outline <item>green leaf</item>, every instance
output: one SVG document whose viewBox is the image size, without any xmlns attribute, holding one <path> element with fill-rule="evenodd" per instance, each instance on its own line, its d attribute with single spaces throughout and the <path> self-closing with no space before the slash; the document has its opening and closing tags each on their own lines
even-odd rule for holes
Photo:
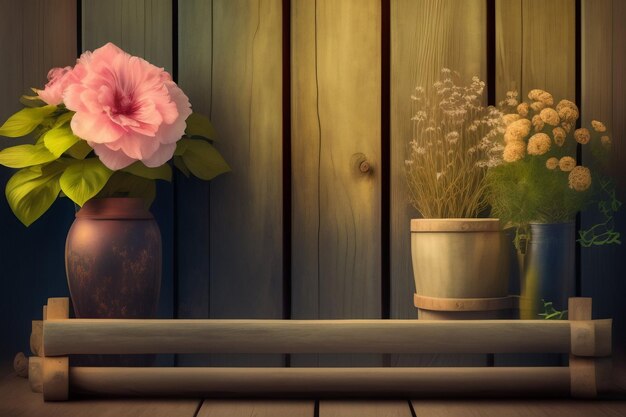
<svg viewBox="0 0 626 417">
<path fill-rule="evenodd" d="M 167 163 L 158 167 L 153 168 L 147 167 L 140 161 L 138 161 L 125 168 L 121 170 L 143 178 L 154 180 L 160 179 L 171 182 L 172 176 L 172 169 Z"/>
<path fill-rule="evenodd" d="M 67 123 L 71 120 L 75 113 L 76 112 L 69 111 L 60 115 L 55 122 L 53 127 L 56 128 L 63 125 Z"/>
<path fill-rule="evenodd" d="M 176 142 L 176 148 L 174 154 L 174 156 L 182 156 L 185 152 L 188 146 L 189 139 L 185 138 L 184 138 Z"/>
<path fill-rule="evenodd" d="M 85 140 L 80 140 L 65 152 L 73 158 L 81 160 L 86 158 L 93 150 Z"/>
<path fill-rule="evenodd" d="M 143 178 L 121 171 L 115 171 L 105 186 L 98 195 L 98 197 L 131 197 L 143 199 L 148 209 L 156 197 L 156 185 L 154 180 Z"/>
<path fill-rule="evenodd" d="M 73 134 L 70 127 L 61 125 L 60 127 L 56 127 L 46 132 L 43 136 L 44 146 L 57 157 L 59 157 L 81 139 Z"/>
<path fill-rule="evenodd" d="M 16 216 L 25 226 L 29 226 L 44 213 L 45 213 L 56 199 L 60 191 L 59 178 L 65 165 L 56 162 L 51 164 L 42 173 L 42 166 L 31 167 L 20 170 L 13 175 L 7 183 L 5 192 L 7 200 L 13 212 Z"/>
<path fill-rule="evenodd" d="M 19 137 L 24 136 L 33 131 L 37 126 L 43 122 L 45 118 L 52 114 L 57 108 L 56 106 L 47 105 L 42 107 L 25 108 L 12 115 L 0 128 L 0 136 L 13 137 Z"/>
<path fill-rule="evenodd" d="M 182 172 L 187 178 L 189 178 L 191 173 L 184 163 L 181 156 L 174 156 L 173 158 L 173 162 L 176 168 Z"/>
<path fill-rule="evenodd" d="M 80 206 L 90 199 L 97 195 L 105 185 L 113 173 L 110 169 L 103 165 L 98 158 L 88 158 L 88 159 L 76 161 L 67 167 L 61 176 L 60 181 L 61 190 L 73 201 Z"/>
<path fill-rule="evenodd" d="M 19 100 L 21 104 L 22 104 L 27 107 L 41 107 L 46 105 L 46 103 L 40 99 L 38 95 L 32 96 L 23 95 Z"/>
<path fill-rule="evenodd" d="M 217 136 L 212 124 L 208 118 L 202 115 L 196 113 L 192 113 L 186 120 L 187 127 L 185 131 L 187 135 L 192 136 L 199 136 L 214 140 L 215 140 Z"/>
<path fill-rule="evenodd" d="M 49 151 L 42 143 L 34 145 L 29 144 L 13 146 L 0 151 L 0 164 L 12 168 L 22 168 L 50 162 L 58 158 L 58 157 Z"/>
<path fill-rule="evenodd" d="M 182 139 L 178 142 L 184 142 L 185 150 L 181 157 L 186 166 L 192 174 L 201 179 L 206 180 L 210 180 L 219 175 L 230 170 L 230 168 L 218 151 L 210 144 L 204 140 Z"/>
</svg>

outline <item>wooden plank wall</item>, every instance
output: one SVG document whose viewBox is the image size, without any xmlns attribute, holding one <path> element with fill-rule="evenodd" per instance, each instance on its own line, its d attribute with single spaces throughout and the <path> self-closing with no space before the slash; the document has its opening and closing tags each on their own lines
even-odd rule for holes
<svg viewBox="0 0 626 417">
<path fill-rule="evenodd" d="M 584 126 L 589 125 L 591 120 L 596 119 L 604 121 L 607 125 L 613 141 L 613 157 L 611 161 L 611 176 L 617 180 L 618 190 L 618 197 L 622 202 L 626 202 L 626 121 L 626 82 L 623 77 L 626 72 L 626 2 L 618 0 L 583 0 L 581 4 L 581 38 L 582 44 L 581 79 L 582 119 Z M 614 318 L 614 361 L 621 370 L 626 369 L 626 306 L 623 300 L 626 293 L 626 267 L 623 261 L 626 256 L 626 246 L 623 244 L 604 247 L 582 248 L 581 256 L 582 294 L 594 298 L 593 311 L 594 316 L 609 317 Z M 616 216 L 616 226 L 623 234 L 626 229 L 626 215 L 623 210 Z M 599 220 L 596 216 L 583 213 L 582 219 L 583 227 L 587 227 Z M 583 163 L 591 157 L 586 151 L 582 156 Z M 626 380 L 626 374 L 621 372 L 622 382 Z M 622 235 L 622 243 L 626 239 Z"/>
<path fill-rule="evenodd" d="M 175 73 L 197 111 L 212 118 L 219 136 L 216 145 L 233 169 L 210 184 L 176 175 L 175 186 L 161 183 L 153 210 L 162 228 L 165 255 L 162 315 L 166 317 L 263 318 L 382 318 L 388 304 L 391 318 L 415 318 L 410 250 L 409 219 L 417 214 L 408 206 L 404 174 L 405 144 L 410 134 L 410 93 L 416 85 L 431 85 L 442 66 L 459 70 L 466 79 L 475 74 L 486 81 L 488 64 L 495 61 L 494 86 L 498 101 L 508 89 L 547 88 L 558 98 L 576 96 L 576 0 L 341 0 L 180 0 L 57 0 L 0 1 L 0 54 L 3 62 L 19 63 L 0 67 L 0 116 L 5 118 L 19 107 L 17 97 L 30 85 L 42 86 L 49 67 L 73 64 L 80 37 L 83 49 L 94 49 L 108 40 Z M 581 0 L 582 57 L 580 75 L 583 119 L 602 118 L 612 125 L 616 157 L 615 174 L 624 180 L 624 113 L 626 51 L 624 25 L 626 6 L 619 0 Z M 1 281 L 3 293 L 17 294 L 2 309 L 25 311 L 24 318 L 37 317 L 44 297 L 66 294 L 62 256 L 63 242 L 73 216 L 72 204 L 57 203 L 52 212 L 26 230 L 16 221 L 2 198 L 0 213 L 4 234 L 12 237 L 0 239 L 0 255 L 6 274 L 20 278 Z M 622 256 L 623 246 L 582 251 L 582 294 L 595 297 L 595 314 L 616 318 L 616 339 L 623 352 L 626 332 Z M 290 358 L 293 365 L 389 365 L 380 355 L 315 357 L 299 355 Z M 179 357 L 179 364 L 283 365 L 285 356 L 251 357 Z M 419 358 L 394 356 L 390 365 L 433 364 L 485 364 L 485 356 L 431 356 Z M 383 140 L 390 133 L 389 179 L 383 178 Z M 20 321 L 3 325 L 24 342 L 29 327 Z M 390 47 L 390 81 L 383 78 L 384 47 Z M 488 57 L 487 29 L 494 24 L 495 54 Z M 284 84 L 283 59 L 289 52 L 290 83 Z M 16 247 L 38 248 L 37 263 Z M 291 117 L 291 136 L 284 138 L 283 117 Z M 283 189 L 283 169 L 289 167 L 291 189 Z M 389 33 L 383 34 L 384 10 L 390 10 Z M 77 34 L 77 6 L 82 10 L 82 26 Z M 495 23 L 488 20 L 489 5 L 495 5 Z M 618 228 L 625 230 L 626 216 L 619 215 Z M 361 161 L 368 161 L 369 172 L 359 171 Z M 389 83 L 390 97 L 382 97 L 385 82 Z M 391 256 L 389 270 L 385 270 L 384 256 Z M 381 130 L 387 116 L 391 131 Z M 287 93 L 292 107 L 282 107 Z M 3 184 L 11 171 L 2 169 Z M 390 210 L 389 218 L 382 218 L 386 205 Z M 382 106 L 390 98 L 389 113 Z M 511 358 L 496 358 L 497 365 Z M 390 45 L 381 44 L 388 34 Z"/>
<path fill-rule="evenodd" d="M 528 91 L 537 88 L 546 90 L 552 93 L 556 102 L 562 99 L 576 100 L 576 38 L 575 34 L 576 8 L 576 0 L 555 0 L 547 2 L 540 0 L 495 0 L 496 26 L 496 72 L 495 76 L 496 102 L 506 97 L 506 92 L 512 90 L 518 91 L 520 100 L 528 100 L 527 95 Z M 557 355 L 522 355 L 507 354 L 495 356 L 495 365 L 500 366 L 535 363 L 550 364 L 560 364 L 561 358 Z M 519 284 L 514 283 L 512 287 L 519 288 Z"/>
<path fill-rule="evenodd" d="M 445 67 L 460 72 L 465 82 L 475 75 L 485 82 L 487 78 L 486 21 L 486 2 L 482 0 L 426 0 L 417 2 L 412 0 L 393 0 L 391 5 L 391 215 L 389 220 L 391 225 L 391 318 L 416 318 L 416 309 L 413 305 L 414 284 L 410 251 L 410 219 L 418 217 L 418 213 L 408 204 L 408 193 L 404 168 L 407 146 L 412 134 L 410 95 L 416 86 L 429 87 L 439 78 L 441 69 Z M 449 363 L 447 364 L 485 364 L 485 355 L 469 355 L 464 357 L 457 355 L 437 355 L 414 358 L 403 355 L 393 357 L 392 364 L 397 365 Z"/>
<path fill-rule="evenodd" d="M 160 66 L 171 72 L 173 64 L 172 59 L 172 24 L 171 15 L 172 5 L 171 0 L 116 0 L 110 1 L 82 0 L 82 50 L 92 50 L 102 46 L 108 42 L 112 42 L 129 53 L 143 57 L 155 65 Z M 167 296 L 161 298 L 159 314 L 164 317 L 173 317 L 173 301 L 171 295 L 173 291 L 173 228 L 172 222 L 173 196 L 173 189 L 170 184 L 159 182 L 157 190 L 157 197 L 152 207 L 152 211 L 160 227 L 163 245 L 163 271 L 161 292 Z"/>
<path fill-rule="evenodd" d="M 319 1 L 297 0 L 292 3 L 292 147 L 293 237 L 292 300 L 293 318 L 381 318 L 381 313 L 381 216 L 381 161 L 380 157 L 381 71 L 381 5 L 379 0 Z M 332 365 L 381 364 L 381 356 L 343 358 L 324 356 L 316 364 Z M 294 357 L 292 363 L 301 365 L 311 362 L 301 357 Z M 369 171 L 363 173 L 359 168 L 364 161 L 369 165 Z"/>
<path fill-rule="evenodd" d="M 13 214 L 2 193 L 0 200 L 0 264 L 2 268 L 0 275 L 0 292 L 3 296 L 3 301 L 0 305 L 0 332 L 3 336 L 0 345 L 0 362 L 13 357 L 17 350 L 27 351 L 30 331 L 30 320 L 41 316 L 41 307 L 50 295 L 67 296 L 68 292 L 65 276 L 64 257 L 65 238 L 74 216 L 74 205 L 65 198 L 56 202 L 48 213 L 27 229 Z M 0 120 L 4 121 L 14 112 L 20 109 L 19 97 L 23 94 L 31 94 L 30 87 L 44 87 L 47 71 L 52 67 L 72 65 L 77 55 L 76 0 L 59 0 L 52 2 L 41 0 L 28 0 L 22 1 L 0 0 Z M 3 190 L 14 170 L 0 168 L 0 183 Z M 19 139 L 0 138 L 0 149 L 19 143 Z"/>
</svg>

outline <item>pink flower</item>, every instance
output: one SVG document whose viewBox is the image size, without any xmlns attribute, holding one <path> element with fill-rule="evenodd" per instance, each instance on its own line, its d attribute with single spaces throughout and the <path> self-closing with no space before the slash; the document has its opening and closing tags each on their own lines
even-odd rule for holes
<svg viewBox="0 0 626 417">
<path fill-rule="evenodd" d="M 106 166 L 113 170 L 119 170 L 137 161 L 142 161 L 147 167 L 157 167 L 168 161 L 173 155 L 177 142 L 184 134 L 186 118 L 192 113 L 188 98 L 172 80 L 168 73 L 140 58 L 129 55 L 113 44 L 109 43 L 80 57 L 74 70 L 78 82 L 70 85 L 65 91 L 63 97 L 66 107 L 76 112 L 71 121 L 71 128 L 78 137 L 86 140 Z"/>
<path fill-rule="evenodd" d="M 40 99 L 50 105 L 57 105 L 61 103 L 63 99 L 63 92 L 71 83 L 76 81 L 76 80 L 72 73 L 72 67 L 68 66 L 64 68 L 53 68 L 49 71 L 47 76 L 48 82 L 45 86 L 44 90 L 36 90 L 37 93 Z"/>
</svg>

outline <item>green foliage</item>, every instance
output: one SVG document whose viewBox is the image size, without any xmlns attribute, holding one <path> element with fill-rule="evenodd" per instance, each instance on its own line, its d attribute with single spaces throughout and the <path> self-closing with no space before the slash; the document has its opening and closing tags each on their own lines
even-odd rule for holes
<svg viewBox="0 0 626 417">
<path fill-rule="evenodd" d="M 0 128 L 0 136 L 18 137 L 30 134 L 34 143 L 10 147 L 0 151 L 0 165 L 19 169 L 6 184 L 6 196 L 10 207 L 21 222 L 28 226 L 45 213 L 59 196 L 66 196 L 80 206 L 92 198 L 117 197 L 131 197 L 142 198 L 148 208 L 156 196 L 156 180 L 172 181 L 172 166 L 166 163 L 158 167 L 148 167 L 138 161 L 127 167 L 115 172 L 103 165 L 99 158 L 93 155 L 93 148 L 85 141 L 73 134 L 70 123 L 74 113 L 61 106 L 47 106 L 36 96 L 23 96 L 21 100 L 26 107 L 13 115 Z M 210 142 L 216 135 L 212 125 L 206 117 L 193 113 L 187 120 L 186 136 L 178 141 L 173 163 L 187 178 L 192 174 L 204 180 L 209 180 L 229 170 L 228 165 Z"/>
<path fill-rule="evenodd" d="M 539 313 L 539 317 L 540 316 L 547 320 L 563 320 L 567 319 L 568 310 L 558 311 L 553 307 L 553 303 L 542 299 L 544 311 L 543 313 Z"/>
<path fill-rule="evenodd" d="M 72 161 L 67 167 L 60 178 L 60 183 L 61 189 L 65 195 L 78 205 L 81 206 L 88 200 L 97 195 L 105 185 L 113 173 L 110 169 L 103 165 L 99 158 L 89 158 L 82 160 Z"/>
<path fill-rule="evenodd" d="M 183 163 L 190 172 L 197 177 L 204 180 L 210 180 L 217 176 L 230 170 L 230 168 L 226 162 L 216 149 L 211 144 L 204 140 L 186 139 L 180 139 L 175 156 L 180 156 Z"/>
<path fill-rule="evenodd" d="M 62 124 L 52 128 L 42 135 L 43 141 L 46 148 L 57 158 L 59 157 L 80 140 L 77 136 L 73 134 L 70 127 L 66 124 Z"/>
<path fill-rule="evenodd" d="M 18 171 L 8 180 L 6 188 L 6 197 L 10 207 L 17 217 L 25 226 L 29 226 L 44 213 L 45 213 L 56 199 L 60 190 L 59 178 L 64 168 L 63 164 L 55 162 L 45 167 L 39 166 L 29 167 Z"/>
<path fill-rule="evenodd" d="M 21 137 L 30 133 L 38 126 L 43 123 L 46 118 L 56 111 L 57 107 L 48 105 L 41 107 L 25 108 L 12 115 L 0 128 L 0 136 L 13 137 Z"/>
<path fill-rule="evenodd" d="M 211 140 L 215 140 L 217 135 L 209 119 L 201 114 L 193 113 L 187 118 L 186 122 L 187 126 L 185 131 L 186 135 L 191 137 L 196 136 L 203 137 Z"/>
<path fill-rule="evenodd" d="M 558 170 L 551 170 L 546 168 L 546 162 L 549 157 L 554 156 L 554 151 L 542 156 L 527 156 L 523 159 L 514 163 L 504 163 L 488 170 L 487 181 L 489 188 L 488 194 L 494 216 L 500 218 L 506 225 L 518 227 L 532 222 L 545 223 L 551 223 L 571 221 L 579 210 L 583 209 L 589 200 L 591 191 L 578 192 L 568 187 L 568 173 Z"/>
<path fill-rule="evenodd" d="M 146 167 L 142 162 L 138 161 L 125 168 L 121 170 L 123 171 L 143 178 L 154 180 L 163 180 L 171 182 L 172 176 L 172 171 L 171 167 L 167 164 L 162 165 L 154 168 Z"/>
<path fill-rule="evenodd" d="M 611 181 L 605 178 L 599 179 L 601 193 L 601 198 L 597 203 L 597 208 L 602 217 L 601 221 L 585 230 L 579 230 L 579 237 L 578 242 L 584 247 L 599 246 L 609 244 L 621 244 L 620 237 L 620 233 L 615 230 L 614 217 L 615 213 L 619 210 L 622 204 L 616 197 L 615 187 Z"/>
<path fill-rule="evenodd" d="M 58 156 L 56 156 L 52 153 L 42 144 L 32 145 L 28 144 L 27 144 L 10 147 L 0 151 L 0 164 L 12 168 L 21 168 L 39 165 L 58 159 Z"/>
</svg>

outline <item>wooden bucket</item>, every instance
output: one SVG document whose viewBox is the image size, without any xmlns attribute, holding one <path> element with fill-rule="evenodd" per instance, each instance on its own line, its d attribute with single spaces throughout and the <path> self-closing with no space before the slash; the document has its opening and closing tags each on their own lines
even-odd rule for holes
<svg viewBox="0 0 626 417">
<path fill-rule="evenodd" d="M 411 246 L 414 277 L 416 291 L 414 303 L 418 310 L 418 317 L 422 319 L 487 319 L 508 317 L 515 301 L 509 297 L 509 249 L 506 237 L 502 230 L 499 219 L 411 219 Z"/>
</svg>

